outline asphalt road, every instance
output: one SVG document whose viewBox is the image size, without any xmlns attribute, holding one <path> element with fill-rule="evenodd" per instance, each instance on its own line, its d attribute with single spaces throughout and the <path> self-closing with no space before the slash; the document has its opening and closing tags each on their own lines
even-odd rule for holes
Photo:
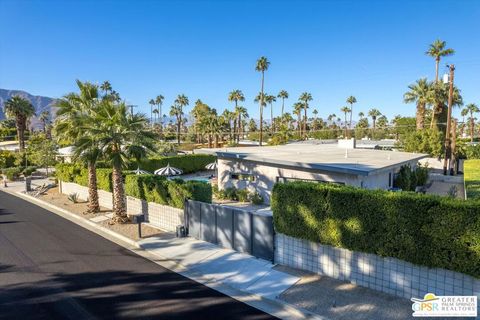
<svg viewBox="0 0 480 320">
<path fill-rule="evenodd" d="M 270 319 L 274 317 L 173 272 L 135 254 L 130 251 L 48 211 L 26 201 L 0 191 L 0 319 L 117 319 L 126 318 L 187 319 Z"/>
</svg>

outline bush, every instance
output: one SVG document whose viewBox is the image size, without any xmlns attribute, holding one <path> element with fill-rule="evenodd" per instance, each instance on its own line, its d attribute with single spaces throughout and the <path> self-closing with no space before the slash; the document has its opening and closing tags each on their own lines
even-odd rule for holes
<svg viewBox="0 0 480 320">
<path fill-rule="evenodd" d="M 35 166 L 28 166 L 22 170 L 23 175 L 26 176 L 31 176 L 31 174 L 37 170 L 37 167 Z"/>
<path fill-rule="evenodd" d="M 264 200 L 262 196 L 257 192 L 256 192 L 250 197 L 250 201 L 253 203 L 251 204 L 260 205 L 264 203 Z"/>
<path fill-rule="evenodd" d="M 480 201 L 463 201 L 435 196 L 406 193 L 395 193 L 378 190 L 357 189 L 353 187 L 301 182 L 293 182 L 284 184 L 276 184 L 273 190 L 271 203 L 276 231 L 290 236 L 357 251 L 372 253 L 382 256 L 398 258 L 412 263 L 437 268 L 443 268 L 468 274 L 480 278 Z"/>
<path fill-rule="evenodd" d="M 156 170 L 160 168 L 165 167 L 169 164 L 173 167 L 179 168 L 185 173 L 191 173 L 206 170 L 205 167 L 206 165 L 215 161 L 216 157 L 212 155 L 200 154 L 193 154 L 191 155 L 182 155 L 162 157 L 157 157 L 145 159 L 141 160 L 139 164 L 134 162 L 130 165 L 130 169 L 135 170 L 138 166 L 142 169 L 153 173 Z"/>
<path fill-rule="evenodd" d="M 23 169 L 22 167 L 10 167 L 12 168 L 8 168 L 2 169 L 2 174 L 4 174 L 7 178 L 7 179 L 11 181 L 17 179 L 18 179 Z"/>
<path fill-rule="evenodd" d="M 15 156 L 14 152 L 6 150 L 0 150 L 0 168 L 8 168 L 14 166 L 15 162 Z"/>
<path fill-rule="evenodd" d="M 238 201 L 243 202 L 248 202 L 250 197 L 250 194 L 248 190 L 244 189 L 241 189 L 237 191 L 237 197 Z"/>
<path fill-rule="evenodd" d="M 404 151 L 409 152 L 413 152 L 424 153 L 428 154 L 433 157 L 438 157 L 442 156 L 443 152 L 443 147 L 444 137 L 443 133 L 435 129 L 423 129 L 425 130 L 412 131 L 400 137 L 400 141 L 399 145 Z"/>
<path fill-rule="evenodd" d="M 423 186 L 427 183 L 428 177 L 428 167 L 419 165 L 413 170 L 411 169 L 410 165 L 403 165 L 400 170 L 394 181 L 394 186 L 400 188 L 404 191 L 415 191 L 417 186 Z"/>
<path fill-rule="evenodd" d="M 80 165 L 67 163 L 60 163 L 62 164 L 58 164 L 54 167 L 56 168 L 55 173 L 56 176 L 59 181 L 70 182 L 75 182 L 75 177 L 81 174 L 81 170 L 82 168 Z"/>
</svg>

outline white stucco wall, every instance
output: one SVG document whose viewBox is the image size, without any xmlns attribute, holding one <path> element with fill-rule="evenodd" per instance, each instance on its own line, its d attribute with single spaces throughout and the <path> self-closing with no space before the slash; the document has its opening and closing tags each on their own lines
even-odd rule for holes
<svg viewBox="0 0 480 320">
<path fill-rule="evenodd" d="M 389 174 L 392 174 L 392 183 L 395 172 L 399 170 L 400 166 L 390 168 L 368 176 L 362 176 L 351 174 L 322 171 L 305 171 L 282 167 L 280 166 L 276 167 L 249 161 L 226 159 L 218 159 L 218 187 L 222 189 L 230 187 L 235 187 L 239 189 L 247 189 L 252 192 L 258 191 L 263 196 L 265 203 L 269 203 L 272 188 L 277 181 L 277 177 L 302 179 L 319 180 L 329 182 L 335 182 L 370 189 L 386 189 L 390 187 L 389 182 Z M 255 181 L 246 181 L 231 179 L 231 173 L 236 174 L 253 174 Z M 414 166 L 416 162 L 412 161 L 410 166 Z"/>
</svg>

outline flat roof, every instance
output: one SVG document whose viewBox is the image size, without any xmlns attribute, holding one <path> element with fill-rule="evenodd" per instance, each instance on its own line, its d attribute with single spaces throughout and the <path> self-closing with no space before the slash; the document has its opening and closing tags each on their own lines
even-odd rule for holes
<svg viewBox="0 0 480 320">
<path fill-rule="evenodd" d="M 311 170 L 336 172 L 367 176 L 371 174 L 390 169 L 412 161 L 421 159 L 429 155 L 423 154 L 391 151 L 360 149 L 347 149 L 341 148 L 336 145 L 328 144 L 309 145 L 305 144 L 291 144 L 291 145 L 256 147 L 245 147 L 202 149 L 194 150 L 198 153 L 214 154 L 221 158 L 251 161 L 273 166 L 284 166 L 296 169 L 302 168 Z"/>
</svg>

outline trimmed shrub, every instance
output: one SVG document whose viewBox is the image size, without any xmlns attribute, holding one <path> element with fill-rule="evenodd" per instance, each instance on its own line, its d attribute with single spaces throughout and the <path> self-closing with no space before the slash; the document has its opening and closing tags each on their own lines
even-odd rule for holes
<svg viewBox="0 0 480 320">
<path fill-rule="evenodd" d="M 2 174 L 4 174 L 7 178 L 7 179 L 11 181 L 19 178 L 20 175 L 23 169 L 22 167 L 12 167 L 10 168 L 6 168 L 1 170 Z"/>
<path fill-rule="evenodd" d="M 28 166 L 22 170 L 22 174 L 25 176 L 31 176 L 31 174 L 37 170 L 37 167 L 35 166 Z"/>
<path fill-rule="evenodd" d="M 193 154 L 191 155 L 181 155 L 143 159 L 140 161 L 139 166 L 135 161 L 130 165 L 130 169 L 135 170 L 138 166 L 142 169 L 153 173 L 157 169 L 164 167 L 168 165 L 181 169 L 185 173 L 191 173 L 206 170 L 205 167 L 206 165 L 215 161 L 216 157 L 212 155 L 200 154 Z"/>
<path fill-rule="evenodd" d="M 465 201 L 406 192 L 396 193 L 379 190 L 368 190 L 345 186 L 340 186 L 302 182 L 294 182 L 284 184 L 276 184 L 273 190 L 271 203 L 276 230 L 289 236 L 305 239 L 311 241 L 362 252 L 373 253 L 381 256 L 392 257 L 428 267 L 443 268 L 468 274 L 480 278 L 480 201 Z"/>
<path fill-rule="evenodd" d="M 250 200 L 253 203 L 251 204 L 260 205 L 264 203 L 264 199 L 263 198 L 260 194 L 259 192 L 256 192 L 251 195 Z"/>
<path fill-rule="evenodd" d="M 98 189 L 110 192 L 112 192 L 113 189 L 112 184 L 112 169 L 102 168 L 98 168 L 96 169 L 97 179 L 97 185 Z"/>
<path fill-rule="evenodd" d="M 80 175 L 82 167 L 80 165 L 67 163 L 60 163 L 62 164 L 58 164 L 54 167 L 56 168 L 55 174 L 57 178 L 59 181 L 70 182 L 74 182 L 76 176 Z"/>
</svg>

